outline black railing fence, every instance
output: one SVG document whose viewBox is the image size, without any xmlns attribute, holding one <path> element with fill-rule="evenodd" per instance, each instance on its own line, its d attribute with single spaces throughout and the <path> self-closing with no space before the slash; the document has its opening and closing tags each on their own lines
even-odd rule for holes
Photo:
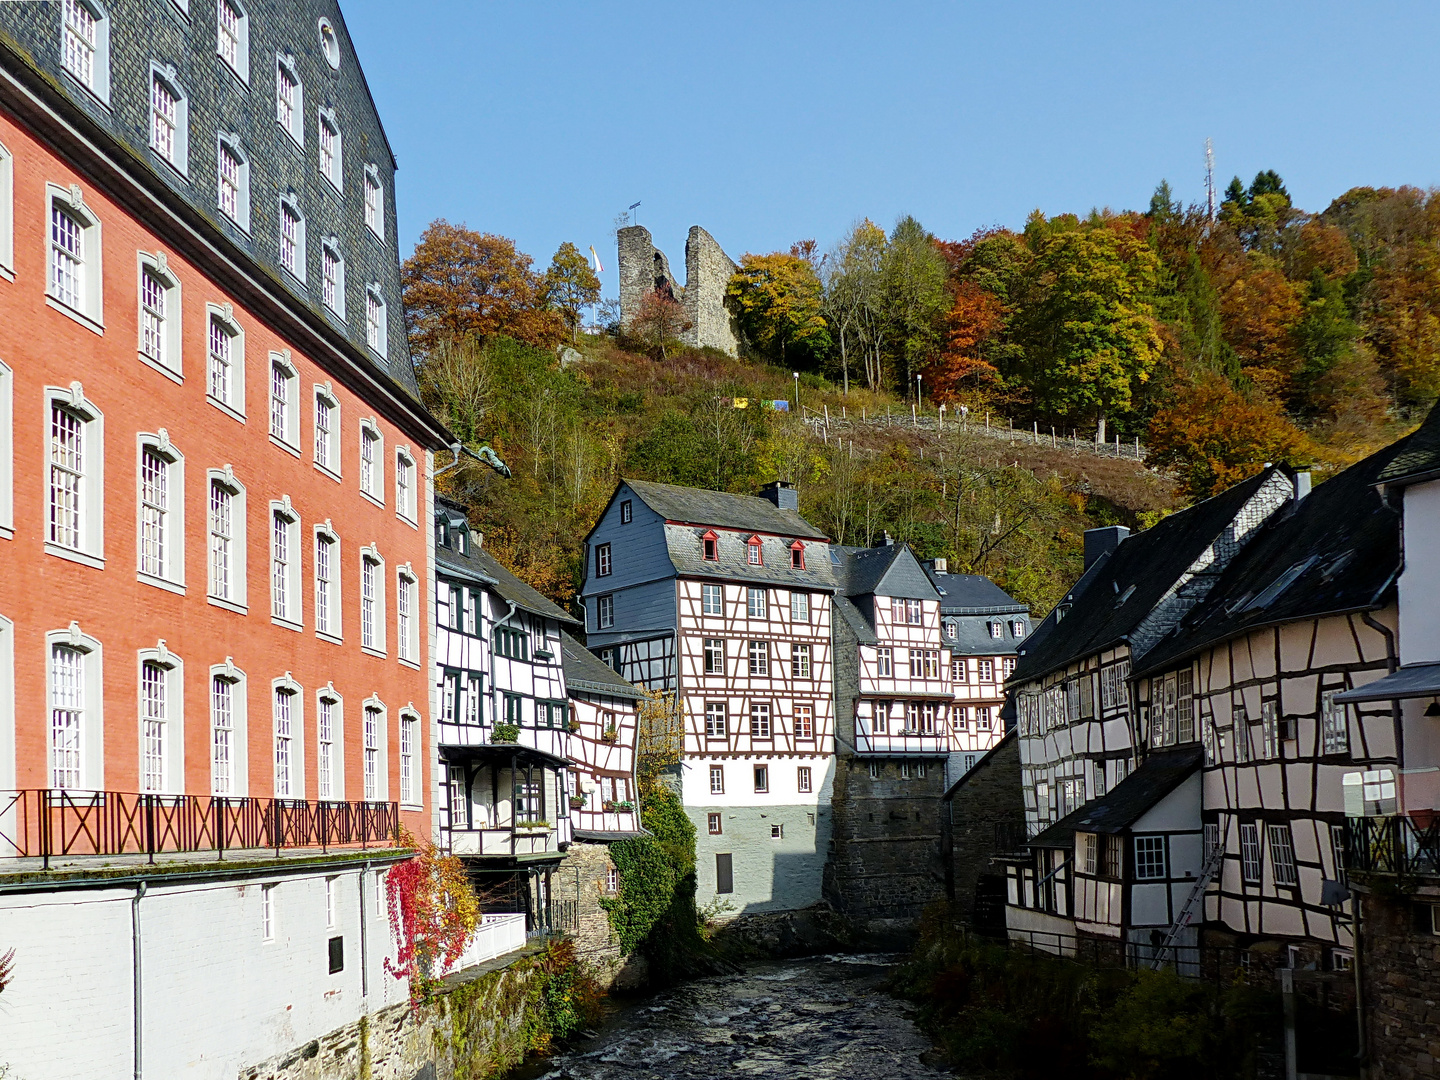
<svg viewBox="0 0 1440 1080">
<path fill-rule="evenodd" d="M 1214 944 L 1177 944 L 1165 949 L 1159 940 L 1144 942 L 1034 930 L 976 929 L 968 931 L 975 940 L 1001 945 L 1013 950 L 1054 956 L 1101 969 L 1131 969 L 1157 967 L 1170 968 L 1182 976 L 1223 983 L 1254 982 L 1265 985 L 1273 985 L 1275 968 L 1282 965 L 1281 954 L 1259 954 L 1238 946 Z"/>
<path fill-rule="evenodd" d="M 321 802 L 268 798 L 147 794 L 107 791 L 74 791 L 55 789 L 0 791 L 0 868 L 6 858 L 40 858 L 48 870 L 51 858 L 102 855 L 146 855 L 152 863 L 156 854 L 213 851 L 222 859 L 226 850 L 330 847 L 395 842 L 399 834 L 398 804 L 391 802 Z"/>
<path fill-rule="evenodd" d="M 1346 871 L 1368 872 L 1406 876 L 1440 875 L 1440 814 L 1428 813 L 1424 817 L 1401 815 L 1378 817 L 1353 817 L 1346 820 Z"/>
</svg>

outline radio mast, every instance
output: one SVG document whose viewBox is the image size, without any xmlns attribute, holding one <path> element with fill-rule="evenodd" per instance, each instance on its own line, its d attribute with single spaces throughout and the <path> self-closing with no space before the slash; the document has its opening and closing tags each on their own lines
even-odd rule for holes
<svg viewBox="0 0 1440 1080">
<path fill-rule="evenodd" d="M 1212 140 L 1208 136 L 1205 142 L 1206 190 L 1208 217 L 1209 221 L 1213 223 L 1216 213 L 1216 205 L 1214 177 L 1214 161 Z"/>
</svg>

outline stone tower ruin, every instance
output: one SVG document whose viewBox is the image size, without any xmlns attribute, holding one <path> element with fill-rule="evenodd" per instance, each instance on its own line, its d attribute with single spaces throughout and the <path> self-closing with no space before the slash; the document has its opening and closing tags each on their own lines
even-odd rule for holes
<svg viewBox="0 0 1440 1080">
<path fill-rule="evenodd" d="M 653 243 L 651 233 L 641 225 L 619 229 L 617 236 L 622 324 L 628 324 L 638 312 L 642 298 L 649 292 L 658 292 L 682 303 L 692 327 L 680 336 L 687 345 L 715 348 L 731 356 L 738 355 L 739 335 L 732 315 L 725 302 L 725 291 L 731 277 L 738 268 L 709 233 L 697 225 L 690 229 L 685 248 L 686 279 L 683 286 L 675 280 L 666 257 Z"/>
</svg>

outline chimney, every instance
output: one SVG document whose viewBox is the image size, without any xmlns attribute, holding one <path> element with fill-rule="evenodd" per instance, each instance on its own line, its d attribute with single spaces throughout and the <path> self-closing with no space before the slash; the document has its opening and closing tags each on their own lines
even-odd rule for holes
<svg viewBox="0 0 1440 1080">
<path fill-rule="evenodd" d="M 799 507 L 797 490 L 790 482 L 778 480 L 762 487 L 759 493 L 759 497 L 763 498 L 775 505 L 778 509 L 798 512 Z"/>
<path fill-rule="evenodd" d="M 931 567 L 936 574 L 944 574 L 948 573 L 948 560 L 945 558 L 936 558 L 931 561 Z"/>
<path fill-rule="evenodd" d="M 887 529 L 881 533 L 872 546 L 877 548 L 893 546 L 894 539 Z"/>
<path fill-rule="evenodd" d="M 1116 549 L 1123 540 L 1128 537 L 1130 530 L 1123 526 L 1110 526 L 1085 530 L 1084 536 L 1084 567 L 1087 571 L 1100 557 Z"/>
<path fill-rule="evenodd" d="M 1311 492 L 1312 482 L 1312 478 L 1311 473 L 1308 469 L 1296 471 L 1294 483 L 1295 487 L 1295 498 L 1297 502 L 1304 499 Z"/>
</svg>

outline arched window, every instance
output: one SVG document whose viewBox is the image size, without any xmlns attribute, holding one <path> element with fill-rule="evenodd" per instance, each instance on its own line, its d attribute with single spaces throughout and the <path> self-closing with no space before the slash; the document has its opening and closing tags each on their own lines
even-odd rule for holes
<svg viewBox="0 0 1440 1080">
<path fill-rule="evenodd" d="M 276 93 L 277 121 L 285 132 L 300 146 L 304 146 L 303 107 L 303 90 L 293 55 L 276 54 Z"/>
<path fill-rule="evenodd" d="M 93 0 L 61 0 L 61 61 L 65 70 L 88 91 L 104 103 L 109 104 L 110 82 L 110 20 L 104 9 Z"/>
<path fill-rule="evenodd" d="M 170 267 L 165 253 L 150 254 L 140 251 L 137 255 L 138 267 L 138 321 L 139 332 L 138 353 L 140 360 L 178 383 L 182 380 L 181 289 L 179 280 Z"/>
<path fill-rule="evenodd" d="M 361 494 L 382 506 L 385 498 L 383 477 L 384 438 L 375 419 L 366 417 L 360 421 L 359 458 L 359 483 Z"/>
<path fill-rule="evenodd" d="M 418 586 L 417 579 L 408 562 L 397 569 L 397 632 L 396 651 L 398 659 L 414 664 L 418 658 Z"/>
<path fill-rule="evenodd" d="M 150 147 L 164 162 L 183 175 L 188 174 L 188 99 L 177 80 L 174 67 L 152 64 L 150 75 Z"/>
<path fill-rule="evenodd" d="M 162 428 L 158 434 L 142 434 L 138 436 L 137 548 L 138 568 L 141 581 L 178 591 L 184 588 L 184 457 L 170 441 L 166 430 Z"/>
<path fill-rule="evenodd" d="M 306 231 L 304 218 L 293 192 L 287 192 L 280 197 L 279 206 L 280 232 L 278 237 L 280 265 L 302 283 L 306 281 Z"/>
<path fill-rule="evenodd" d="M 381 294 L 377 283 L 371 283 L 366 290 L 366 341 L 369 348 L 384 358 L 388 353 L 387 306 Z"/>
<path fill-rule="evenodd" d="M 208 477 L 207 530 L 208 534 L 208 594 L 210 602 L 244 614 L 247 610 L 246 494 L 244 486 L 236 479 L 232 469 L 228 466 L 223 470 L 209 470 Z"/>
<path fill-rule="evenodd" d="M 402 708 L 398 719 L 400 723 L 399 740 L 400 803 L 413 808 L 419 808 L 422 803 L 422 784 L 423 770 L 421 752 L 421 718 L 413 708 Z"/>
<path fill-rule="evenodd" d="M 362 757 L 363 797 L 366 802 L 384 801 L 388 796 L 388 789 L 385 748 L 386 744 L 387 709 L 377 696 L 373 695 L 362 704 Z"/>
<path fill-rule="evenodd" d="M 270 504 L 271 574 L 272 621 L 292 629 L 300 629 L 303 623 L 301 583 L 300 519 L 288 495 Z"/>
<path fill-rule="evenodd" d="M 360 624 L 362 650 L 381 656 L 385 655 L 385 584 L 384 561 L 373 546 L 367 546 L 360 551 Z"/>
<path fill-rule="evenodd" d="M 304 798 L 303 705 L 302 687 L 288 673 L 272 682 L 272 710 L 274 757 L 274 794 L 276 798 L 299 799 Z"/>
<path fill-rule="evenodd" d="M 47 456 L 47 531 L 45 548 L 48 552 L 103 569 L 103 478 L 104 448 L 102 415 L 85 397 L 80 383 L 74 382 L 69 389 L 47 388 L 48 407 Z"/>
<path fill-rule="evenodd" d="M 331 683 L 317 692 L 317 799 L 324 801 L 344 801 L 343 712 L 343 699 Z"/>
<path fill-rule="evenodd" d="M 220 131 L 217 135 L 217 193 L 218 207 L 224 215 L 245 232 L 250 232 L 250 163 L 238 135 Z"/>
<path fill-rule="evenodd" d="M 282 352 L 270 354 L 270 433 L 272 440 L 294 453 L 299 453 L 300 406 L 298 373 L 287 349 Z"/>
<path fill-rule="evenodd" d="M 341 468 L 340 450 L 341 416 L 340 403 L 329 381 L 314 386 L 314 462 L 322 471 L 336 479 L 340 478 Z"/>
<path fill-rule="evenodd" d="M 345 318 L 345 262 L 340 253 L 338 238 L 332 235 L 322 241 L 322 301 L 325 307 L 343 322 Z"/>
<path fill-rule="evenodd" d="M 319 110 L 318 127 L 319 155 L 318 160 L 321 174 L 333 187 L 337 192 L 342 190 L 343 161 L 342 156 L 342 137 L 335 110 L 323 107 Z"/>
<path fill-rule="evenodd" d="M 102 256 L 100 220 L 85 203 L 78 184 L 65 189 L 56 184 L 47 184 L 48 269 L 47 288 L 49 305 L 72 317 L 97 333 L 103 333 Z"/>
<path fill-rule="evenodd" d="M 156 648 L 141 650 L 138 655 L 139 673 L 139 702 L 140 790 L 144 793 L 178 793 L 184 790 L 183 667 L 181 660 L 170 652 L 162 639 Z"/>
<path fill-rule="evenodd" d="M 397 447 L 396 452 L 396 474 L 395 481 L 396 509 L 397 515 L 411 524 L 417 524 L 417 513 L 416 462 L 407 447 Z"/>
<path fill-rule="evenodd" d="M 248 16 L 245 9 L 238 0 L 217 0 L 217 54 L 243 82 L 249 82 Z"/>
<path fill-rule="evenodd" d="M 76 622 L 67 629 L 46 634 L 49 713 L 48 751 L 50 787 L 71 791 L 100 789 L 103 785 L 103 658 L 100 642 L 83 634 Z"/>
<path fill-rule="evenodd" d="M 341 616 L 340 557 L 340 541 L 329 520 L 315 527 L 315 623 L 317 635 L 337 643 L 343 638 L 343 621 Z"/>
<path fill-rule="evenodd" d="M 248 793 L 247 746 L 247 699 L 245 674 L 233 664 L 233 658 L 227 657 L 225 663 L 210 667 L 210 708 L 212 793 L 217 796 L 243 796 Z"/>
</svg>

